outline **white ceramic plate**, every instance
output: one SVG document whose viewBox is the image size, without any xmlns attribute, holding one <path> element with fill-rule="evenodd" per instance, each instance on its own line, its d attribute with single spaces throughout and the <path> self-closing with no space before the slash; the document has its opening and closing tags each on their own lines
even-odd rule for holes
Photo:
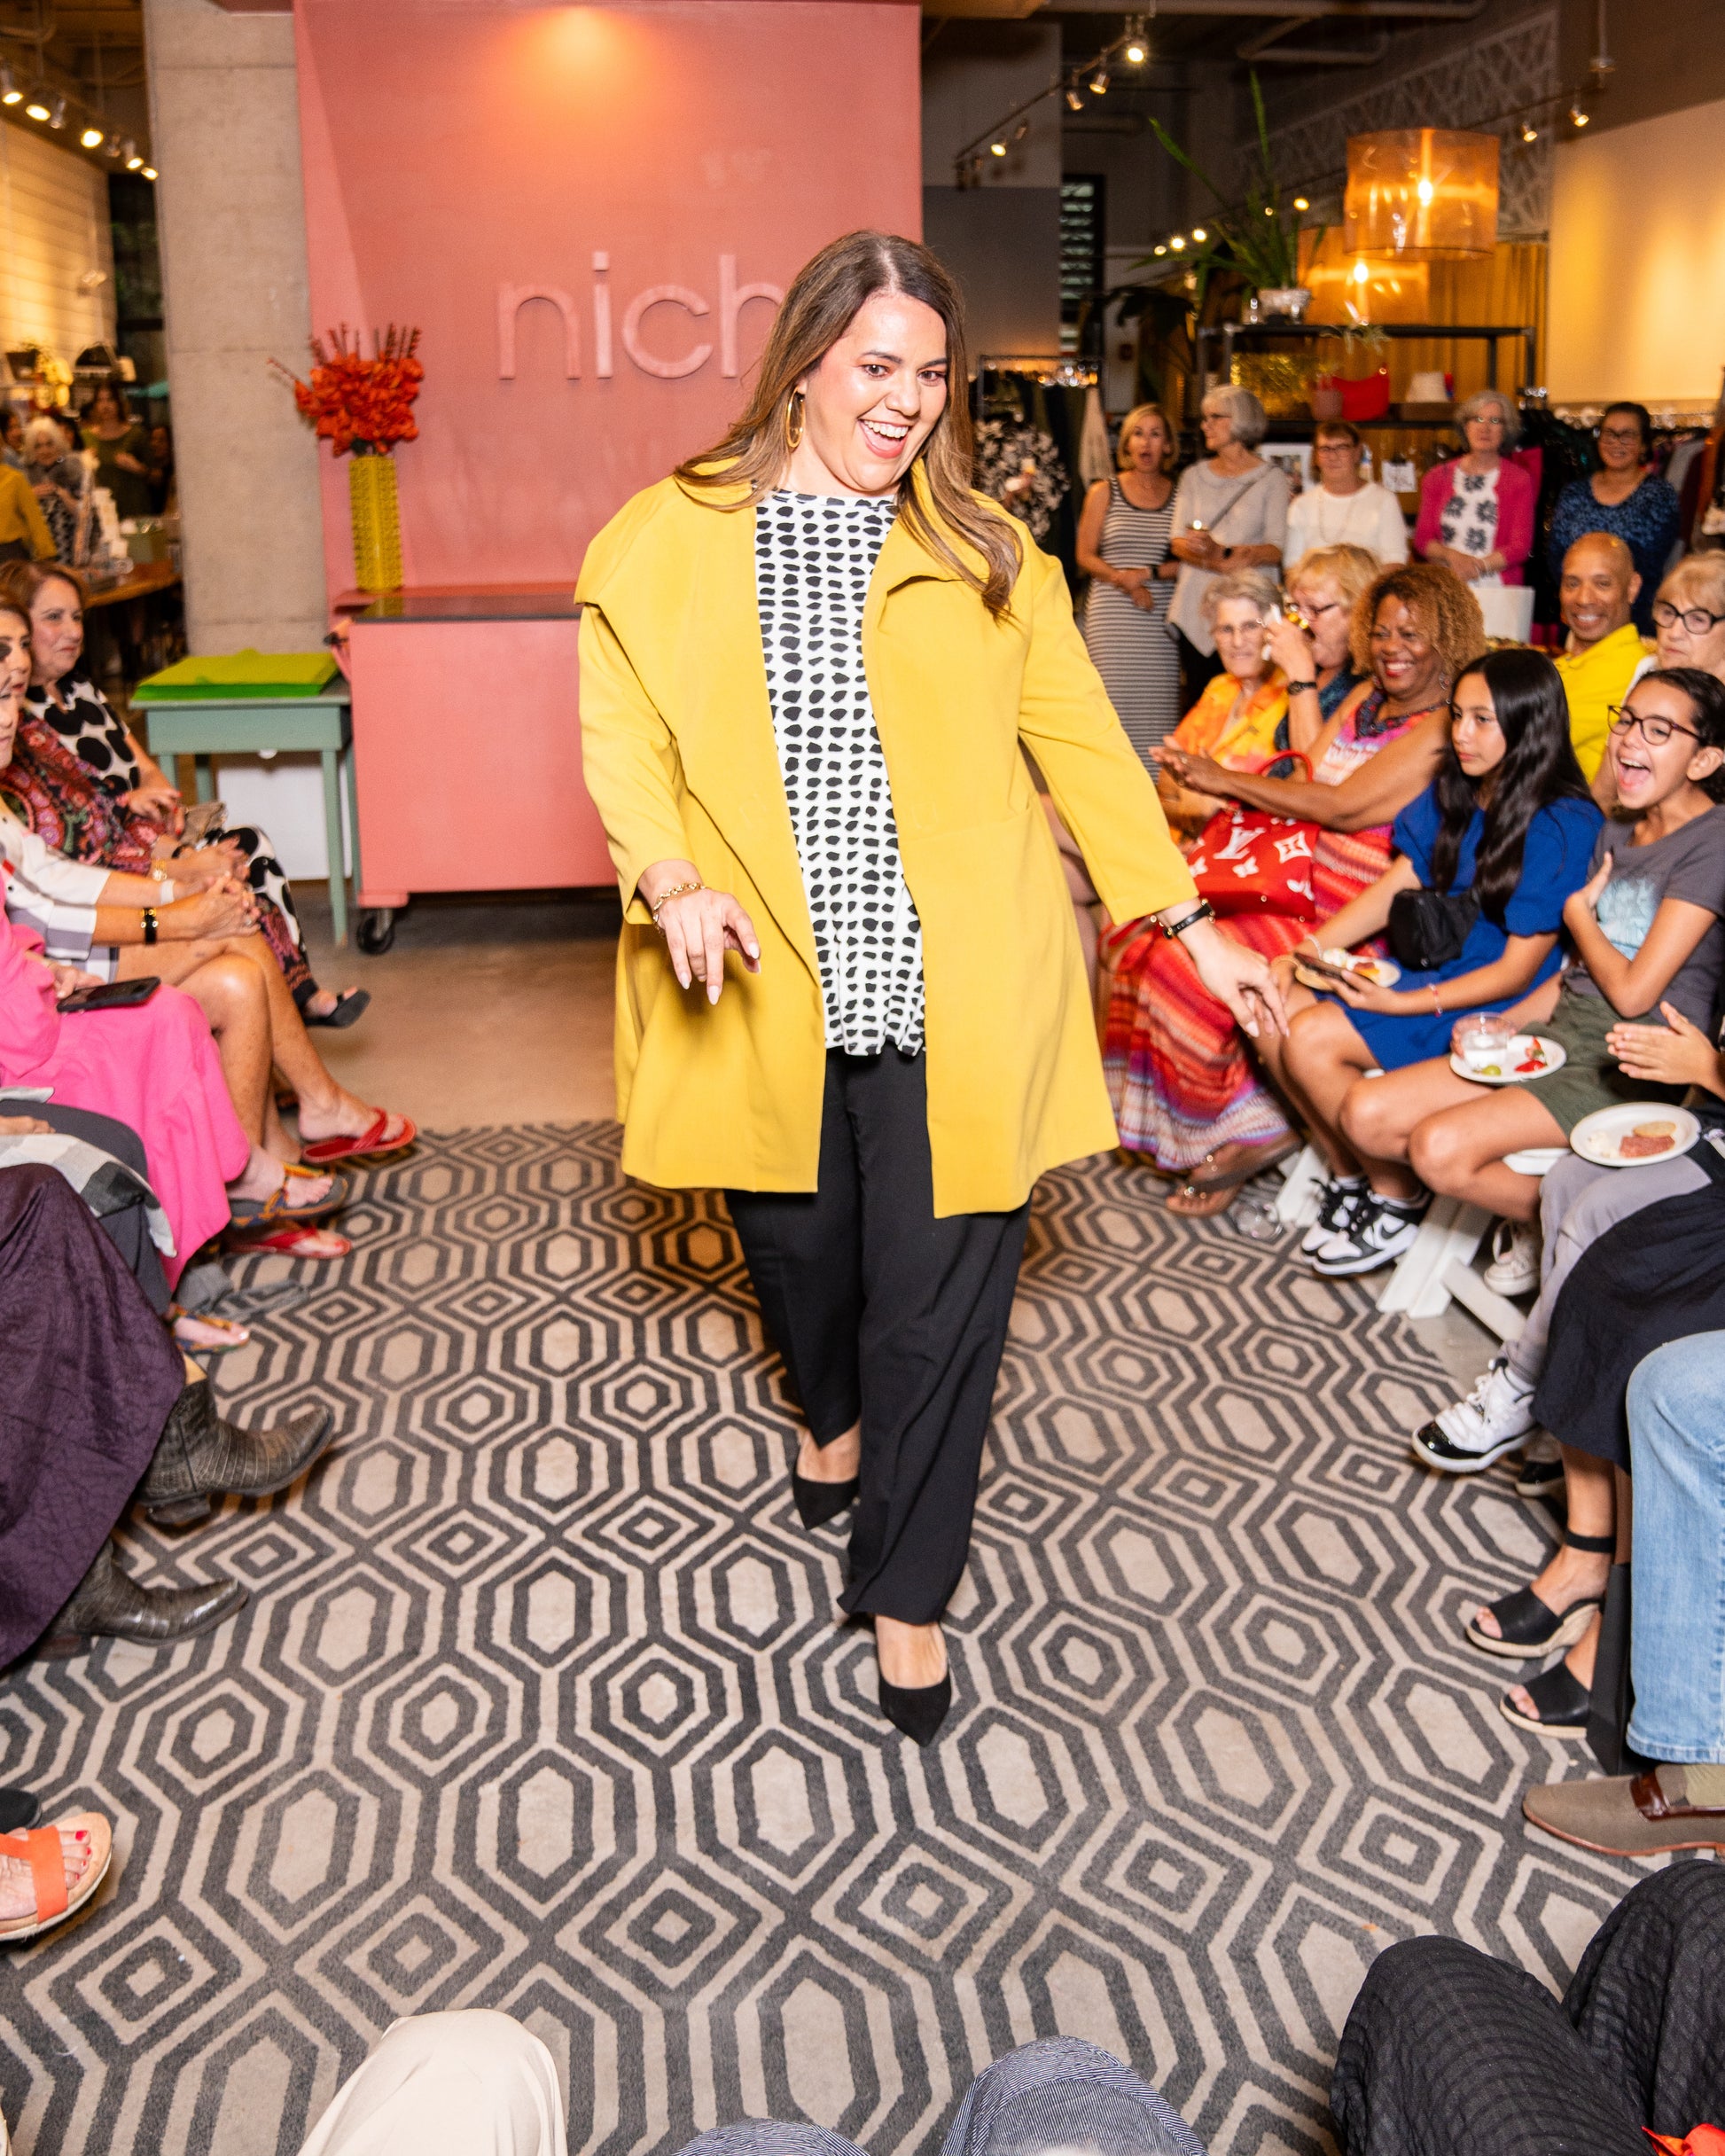
<svg viewBox="0 0 1725 2156">
<path fill-rule="evenodd" d="M 1591 1113 L 1575 1126 L 1571 1136 L 1571 1147 L 1580 1156 L 1597 1165 L 1616 1168 L 1638 1167 L 1676 1158 L 1694 1146 L 1701 1132 L 1698 1119 L 1685 1108 L 1653 1102 L 1617 1105 Z M 1623 1155 L 1621 1142 L 1640 1126 L 1665 1126 L 1672 1131 L 1672 1143 L 1657 1153 Z"/>
<path fill-rule="evenodd" d="M 1456 1074 L 1473 1082 L 1493 1085 L 1516 1084 L 1533 1077 L 1547 1075 L 1561 1068 L 1566 1061 L 1566 1051 L 1560 1043 L 1545 1036 L 1517 1035 L 1504 1044 L 1497 1075 L 1471 1068 L 1460 1055 L 1451 1053 L 1450 1066 Z M 1515 1066 L 1527 1060 L 1536 1045 L 1544 1061 L 1538 1070 L 1520 1071 Z"/>
<path fill-rule="evenodd" d="M 1543 1176 L 1561 1160 L 1568 1157 L 1569 1148 L 1561 1146 L 1525 1149 L 1504 1157 L 1504 1165 L 1513 1172 L 1534 1176 Z"/>
<path fill-rule="evenodd" d="M 1390 988 L 1401 979 L 1401 968 L 1392 959 L 1373 955 L 1360 958 L 1340 947 L 1323 949 L 1321 955 L 1328 964 L 1357 974 L 1365 985 Z M 1319 991 L 1333 993 L 1335 984 L 1323 975 L 1304 968 L 1296 956 L 1295 976 L 1302 984 Z"/>
</svg>

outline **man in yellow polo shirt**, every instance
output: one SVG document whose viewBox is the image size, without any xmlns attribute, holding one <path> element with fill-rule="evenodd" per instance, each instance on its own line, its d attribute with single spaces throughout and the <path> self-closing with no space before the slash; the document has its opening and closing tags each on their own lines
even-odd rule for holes
<svg viewBox="0 0 1725 2156">
<path fill-rule="evenodd" d="M 50 559 L 57 554 L 55 543 L 31 485 L 22 470 L 0 463 L 0 560 L 22 559 Z"/>
<path fill-rule="evenodd" d="M 1650 652 L 1630 617 L 1641 584 L 1628 546 L 1613 534 L 1592 533 L 1577 539 L 1565 556 L 1560 583 L 1561 615 L 1569 633 L 1565 650 L 1556 660 L 1568 702 L 1572 743 L 1584 774 L 1592 785 L 1600 770 L 1610 728 L 1610 707 L 1620 704 L 1637 669 Z"/>
</svg>

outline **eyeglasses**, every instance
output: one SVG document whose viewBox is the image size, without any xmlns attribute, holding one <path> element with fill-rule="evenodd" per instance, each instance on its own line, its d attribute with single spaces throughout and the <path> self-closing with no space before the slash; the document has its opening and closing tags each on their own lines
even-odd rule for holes
<svg viewBox="0 0 1725 2156">
<path fill-rule="evenodd" d="M 1611 442 L 1614 443 L 1641 445 L 1643 438 L 1638 426 L 1624 428 L 1601 428 L 1598 438 L 1601 443 Z"/>
<path fill-rule="evenodd" d="M 1612 733 L 1625 734 L 1638 729 L 1648 745 L 1657 746 L 1666 745 L 1674 735 L 1680 735 L 1699 743 L 1700 736 L 1691 729 L 1680 726 L 1664 717 L 1641 715 L 1624 706 L 1609 706 L 1607 709 Z"/>
<path fill-rule="evenodd" d="M 1315 605 L 1302 604 L 1301 610 L 1308 622 L 1315 622 L 1329 613 L 1343 610 L 1342 602 L 1328 602 Z"/>
<path fill-rule="evenodd" d="M 1668 628 L 1680 620 L 1691 635 L 1698 637 L 1707 635 L 1713 628 L 1725 621 L 1725 613 L 1715 613 L 1700 607 L 1680 610 L 1668 602 L 1658 601 L 1651 609 L 1653 621 L 1659 628 Z"/>
</svg>

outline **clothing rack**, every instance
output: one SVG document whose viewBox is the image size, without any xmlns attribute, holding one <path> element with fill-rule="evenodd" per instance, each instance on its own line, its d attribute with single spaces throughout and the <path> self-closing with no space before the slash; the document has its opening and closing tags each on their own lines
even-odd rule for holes
<svg viewBox="0 0 1725 2156">
<path fill-rule="evenodd" d="M 1099 378 L 1097 363 L 1069 355 L 984 355 L 976 361 L 976 379 L 979 394 L 986 394 L 986 379 L 989 373 L 1010 373 L 1032 377 L 1044 387 L 1089 388 L 1097 385 Z"/>
</svg>

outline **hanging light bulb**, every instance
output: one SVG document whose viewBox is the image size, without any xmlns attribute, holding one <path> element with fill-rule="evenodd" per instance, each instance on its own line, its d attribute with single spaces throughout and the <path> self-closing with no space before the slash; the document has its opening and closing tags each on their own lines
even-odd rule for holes
<svg viewBox="0 0 1725 2156">
<path fill-rule="evenodd" d="M 102 146 L 105 139 L 102 129 L 93 127 L 86 127 L 82 132 L 80 137 L 81 145 L 87 150 L 94 150 Z"/>
<path fill-rule="evenodd" d="M 1370 271 L 1367 262 L 1363 260 L 1360 260 L 1355 262 L 1351 274 L 1353 282 L 1359 285 L 1363 286 L 1369 282 Z"/>
<path fill-rule="evenodd" d="M 1203 244 L 1207 238 L 1207 231 L 1206 228 L 1194 228 L 1192 234 L 1192 238 L 1195 243 Z"/>
<path fill-rule="evenodd" d="M 1106 94 L 1110 82 L 1110 74 L 1106 62 L 1099 62 L 1089 80 L 1089 87 L 1093 94 L 1099 97 Z"/>
<path fill-rule="evenodd" d="M 1304 212 L 1309 209 L 1310 206 L 1308 199 L 1300 194 L 1292 199 L 1292 207 L 1298 212 Z"/>
</svg>

